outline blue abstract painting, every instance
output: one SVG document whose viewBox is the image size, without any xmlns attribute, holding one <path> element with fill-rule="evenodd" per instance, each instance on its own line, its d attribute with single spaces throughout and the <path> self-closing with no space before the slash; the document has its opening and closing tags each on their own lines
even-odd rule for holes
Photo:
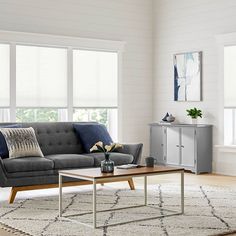
<svg viewBox="0 0 236 236">
<path fill-rule="evenodd" d="M 201 101 L 202 96 L 201 91 L 201 71 L 202 57 L 202 53 L 200 52 L 190 52 L 186 53 L 176 54 L 174 56 L 174 100 L 177 101 Z"/>
</svg>

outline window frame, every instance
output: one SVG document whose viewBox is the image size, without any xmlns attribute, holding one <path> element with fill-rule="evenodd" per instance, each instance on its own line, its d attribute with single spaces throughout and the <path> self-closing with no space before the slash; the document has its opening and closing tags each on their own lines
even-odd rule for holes
<svg viewBox="0 0 236 236">
<path fill-rule="evenodd" d="M 10 62 L 11 64 L 10 57 L 11 59 L 10 53 L 11 51 L 10 44 L 8 43 L 3 42 L 3 43 L 0 42 L 2 45 L 7 45 L 9 48 L 9 84 L 11 80 L 10 79 L 10 75 L 11 77 L 10 72 L 10 65 L 11 67 Z M 10 99 L 9 101 L 9 106 L 0 106 L 0 109 L 10 109 Z M 9 85 L 9 100 L 11 95 L 10 92 L 10 83 Z"/>
<path fill-rule="evenodd" d="M 223 63 L 224 75 L 224 82 L 223 80 L 224 86 L 224 145 L 236 146 L 236 120 L 235 122 L 236 114 L 236 108 L 235 104 L 233 107 L 230 103 L 230 105 L 225 105 L 225 49 L 227 48 L 234 47 L 235 49 L 236 45 L 236 41 L 234 45 L 224 45 L 224 54 L 223 59 L 224 65 Z M 230 120 L 230 125 L 232 132 L 233 133 L 229 133 L 225 127 L 228 120 Z M 228 110 L 233 114 L 230 115 L 230 119 L 225 120 L 225 111 Z M 227 141 L 230 139 L 230 142 Z M 226 102 L 227 104 L 227 99 Z M 228 138 L 225 137 L 227 136 Z"/>
<path fill-rule="evenodd" d="M 118 61 L 117 59 L 118 75 L 118 103 L 117 107 L 118 117 L 118 137 L 121 137 L 121 116 L 122 110 L 121 95 L 120 91 L 122 78 L 121 79 L 122 71 L 122 54 L 124 50 L 125 45 L 125 41 L 120 41 L 97 39 L 83 38 L 44 34 L 26 33 L 21 32 L 5 31 L 0 31 L 0 44 L 8 44 L 10 47 L 10 107 L 3 107 L 10 109 L 10 122 L 16 122 L 16 109 L 19 107 L 16 107 L 16 45 L 19 45 L 44 47 L 67 48 L 67 106 L 66 108 L 68 113 L 67 116 L 69 121 L 73 121 L 73 110 L 77 108 L 73 106 L 73 50 L 89 50 L 96 51 L 113 52 L 117 53 Z M 96 107 L 97 110 L 101 107 Z M 105 108 L 109 109 L 108 107 Z"/>
<path fill-rule="evenodd" d="M 236 119 L 235 121 L 236 117 L 236 107 L 229 107 L 225 106 L 224 109 L 224 145 L 236 146 Z M 230 123 L 231 131 L 233 132 L 229 133 L 227 130 L 225 126 L 225 121 L 226 123 L 225 116 L 225 112 L 226 110 L 230 111 L 232 114 L 230 116 Z M 230 142 L 226 142 L 228 141 L 226 137 L 226 136 L 230 137 Z"/>
<path fill-rule="evenodd" d="M 226 34 L 220 34 L 215 36 L 217 53 L 218 59 L 218 89 L 219 93 L 218 100 L 218 128 L 217 133 L 218 133 L 216 141 L 219 144 L 215 146 L 218 147 L 226 147 L 231 146 L 236 148 L 236 144 L 229 145 L 225 144 L 224 135 L 225 128 L 224 125 L 224 109 L 230 108 L 225 106 L 224 105 L 224 48 L 230 46 L 236 46 L 236 33 L 228 33 Z"/>
</svg>

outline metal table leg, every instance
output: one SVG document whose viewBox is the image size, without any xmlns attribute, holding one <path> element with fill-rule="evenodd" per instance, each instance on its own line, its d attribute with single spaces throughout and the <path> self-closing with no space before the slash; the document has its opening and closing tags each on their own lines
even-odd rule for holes
<svg viewBox="0 0 236 236">
<path fill-rule="evenodd" d="M 93 228 L 95 229 L 97 224 L 95 223 L 97 223 L 96 220 L 96 212 L 97 214 L 96 209 L 96 182 L 94 179 L 93 184 Z"/>
<path fill-rule="evenodd" d="M 62 177 L 60 173 L 59 176 L 59 217 L 62 217 Z"/>
<path fill-rule="evenodd" d="M 147 176 L 144 176 L 144 205 L 147 206 Z"/>
<path fill-rule="evenodd" d="M 184 214 L 184 171 L 181 171 L 181 213 Z"/>
</svg>

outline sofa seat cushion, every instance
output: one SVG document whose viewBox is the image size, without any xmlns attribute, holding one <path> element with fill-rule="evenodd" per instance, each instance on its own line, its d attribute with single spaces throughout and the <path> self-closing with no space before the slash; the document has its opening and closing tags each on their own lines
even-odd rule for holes
<svg viewBox="0 0 236 236">
<path fill-rule="evenodd" d="M 50 176 L 55 175 L 55 170 L 48 170 L 44 171 L 32 171 L 18 172 L 8 173 L 8 172 L 6 173 L 7 177 L 12 178 L 18 178 L 33 177 L 46 176 Z"/>
<path fill-rule="evenodd" d="M 133 162 L 133 156 L 129 154 L 126 154 L 114 152 L 115 153 L 110 153 L 110 159 L 113 160 L 116 166 L 118 165 L 129 164 Z M 95 167 L 99 167 L 101 165 L 101 161 L 105 159 L 104 153 L 90 153 L 85 155 L 92 156 L 94 159 L 94 165 Z"/>
<path fill-rule="evenodd" d="M 19 157 L 21 158 L 4 159 L 3 162 L 5 168 L 7 172 L 11 173 L 18 172 L 36 171 L 40 171 L 53 170 L 54 166 L 54 162 L 50 160 L 43 157 Z"/>
<path fill-rule="evenodd" d="M 57 154 L 55 155 L 50 155 L 46 156 L 46 158 L 53 161 L 54 163 L 54 168 L 57 169 L 63 169 L 74 168 L 78 168 L 93 167 L 94 165 L 94 158 L 91 156 L 82 155 L 78 154 Z"/>
</svg>

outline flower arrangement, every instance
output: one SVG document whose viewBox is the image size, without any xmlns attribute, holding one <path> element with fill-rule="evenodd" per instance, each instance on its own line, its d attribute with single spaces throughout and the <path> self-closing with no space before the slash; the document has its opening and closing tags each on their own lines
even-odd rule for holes
<svg viewBox="0 0 236 236">
<path fill-rule="evenodd" d="M 113 143 L 109 145 L 104 145 L 102 141 L 98 141 L 100 142 L 95 143 L 93 147 L 90 150 L 90 152 L 103 152 L 105 155 L 106 157 L 106 154 L 110 154 L 109 153 L 114 151 L 115 149 L 123 147 L 122 146 L 122 145 L 118 143 Z"/>
<path fill-rule="evenodd" d="M 104 145 L 103 142 L 99 141 L 100 142 L 95 143 L 93 147 L 90 150 L 90 152 L 100 152 L 104 153 L 105 157 L 105 160 L 101 161 L 101 172 L 104 173 L 113 173 L 114 171 L 114 161 L 110 160 L 109 155 L 110 157 L 110 152 L 113 152 L 115 149 L 123 147 L 122 146 L 122 145 L 118 143 L 113 143 L 109 145 Z"/>
</svg>

